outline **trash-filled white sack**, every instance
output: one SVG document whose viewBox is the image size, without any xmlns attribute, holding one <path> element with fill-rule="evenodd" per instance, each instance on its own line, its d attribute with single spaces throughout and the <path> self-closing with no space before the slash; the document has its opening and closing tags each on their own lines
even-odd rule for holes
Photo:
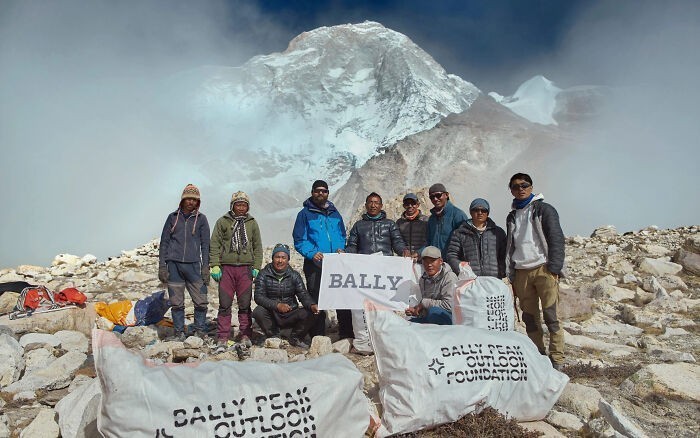
<svg viewBox="0 0 700 438">
<path fill-rule="evenodd" d="M 368 402 L 362 391 L 364 377 L 350 361 L 340 354 L 326 355 L 316 359 L 286 364 L 273 364 L 249 361 L 245 362 L 228 361 L 157 365 L 124 348 L 114 333 L 93 330 L 93 347 L 96 368 L 102 391 L 102 396 L 97 425 L 100 432 L 106 437 L 211 437 L 238 436 L 253 437 L 284 436 L 288 437 L 335 436 L 362 437 L 369 424 Z"/>
<path fill-rule="evenodd" d="M 373 304 L 367 303 L 365 313 L 378 367 L 380 391 L 379 397 L 383 407 L 383 413 L 379 436 L 415 431 L 424 428 L 454 421 L 471 412 L 482 403 L 518 420 L 536 420 L 544 418 L 559 397 L 569 379 L 566 375 L 554 370 L 548 358 L 540 354 L 530 339 L 520 333 L 491 331 L 463 326 L 445 326 L 411 323 L 389 311 L 376 310 Z"/>
<path fill-rule="evenodd" d="M 370 353 L 373 351 L 365 318 L 364 310 L 351 310 L 354 338 L 352 342 L 354 347 L 359 351 L 365 353 Z"/>
<path fill-rule="evenodd" d="M 501 280 L 495 277 L 480 276 L 470 280 L 459 280 L 452 301 L 452 324 L 499 331 L 513 331 L 515 322 L 515 311 L 512 292 L 508 286 Z"/>
</svg>

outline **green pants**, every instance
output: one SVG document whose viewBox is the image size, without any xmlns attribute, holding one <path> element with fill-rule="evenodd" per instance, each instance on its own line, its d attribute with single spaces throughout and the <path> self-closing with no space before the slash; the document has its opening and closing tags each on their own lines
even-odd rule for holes
<svg viewBox="0 0 700 438">
<path fill-rule="evenodd" d="M 559 293 L 558 278 L 549 272 L 545 264 L 532 269 L 516 269 L 513 290 L 520 302 L 523 322 L 525 323 L 528 337 L 533 341 L 542 354 L 546 354 L 544 343 L 544 334 L 541 326 L 542 322 L 540 315 L 540 301 L 542 304 L 542 313 L 544 321 L 549 331 L 549 354 L 553 362 L 560 363 L 564 361 L 564 336 L 557 315 L 557 306 L 559 299 Z"/>
</svg>

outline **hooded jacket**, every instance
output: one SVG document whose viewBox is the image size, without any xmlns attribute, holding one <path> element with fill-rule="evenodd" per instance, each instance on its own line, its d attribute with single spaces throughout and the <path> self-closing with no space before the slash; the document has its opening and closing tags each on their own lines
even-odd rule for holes
<svg viewBox="0 0 700 438">
<path fill-rule="evenodd" d="M 167 216 L 162 232 L 159 249 L 159 267 L 165 266 L 167 261 L 172 261 L 184 263 L 201 263 L 205 266 L 209 264 L 210 240 L 210 230 L 206 215 L 193 213 L 186 215 L 179 209 Z"/>
<path fill-rule="evenodd" d="M 441 250 L 443 259 L 447 259 L 446 251 L 449 238 L 452 232 L 463 222 L 468 219 L 467 215 L 460 209 L 456 207 L 448 200 L 441 215 L 436 214 L 436 208 L 431 209 L 431 215 L 428 220 L 428 245 L 435 246 Z"/>
<path fill-rule="evenodd" d="M 349 253 L 372 254 L 379 252 L 386 256 L 391 256 L 395 252 L 401 255 L 406 247 L 399 230 L 394 221 L 386 218 L 386 213 L 382 210 L 378 218 L 371 218 L 367 214 L 363 214 L 362 219 L 354 224 L 349 234 L 348 240 L 345 251 Z"/>
<path fill-rule="evenodd" d="M 427 226 L 428 216 L 420 213 L 412 220 L 406 218 L 404 213 L 396 222 L 406 246 L 411 252 L 417 252 L 423 247 L 427 246 L 427 235 L 428 237 Z"/>
<path fill-rule="evenodd" d="M 345 248 L 346 230 L 341 216 L 332 202 L 328 201 L 325 209 L 318 208 L 309 197 L 303 204 L 303 208 L 297 215 L 292 234 L 295 248 L 299 253 L 307 259 L 312 259 L 317 252 L 326 253 L 332 253 Z"/>
<path fill-rule="evenodd" d="M 311 305 L 315 304 L 312 298 L 308 293 L 299 273 L 288 266 L 286 270 L 280 273 L 276 271 L 270 262 L 260 272 L 255 281 L 255 288 L 254 299 L 257 304 L 271 311 L 276 310 L 277 303 L 287 303 L 293 310 L 299 307 L 297 297 L 305 308 L 310 309 Z"/>
<path fill-rule="evenodd" d="M 488 217 L 485 230 L 481 233 L 475 228 L 470 218 L 454 231 L 449 241 L 447 249 L 447 262 L 455 273 L 459 272 L 459 263 L 466 260 L 477 276 L 491 276 L 501 278 L 505 278 L 506 235 L 505 231 L 496 225 L 492 219 Z"/>
<path fill-rule="evenodd" d="M 419 280 L 419 285 L 422 298 L 421 303 L 425 309 L 432 307 L 439 307 L 451 312 L 452 310 L 452 297 L 456 286 L 457 278 L 455 274 L 447 264 L 443 263 L 441 270 L 433 277 L 428 276 L 425 271 Z"/>
<path fill-rule="evenodd" d="M 212 234 L 210 254 L 210 267 L 223 265 L 246 266 L 246 265 L 259 270 L 262 264 L 263 254 L 260 230 L 256 221 L 250 214 L 246 214 L 244 224 L 248 238 L 248 245 L 239 253 L 232 248 L 231 241 L 233 234 L 233 228 L 235 224 L 233 217 L 233 213 L 230 211 L 217 220 Z"/>
<path fill-rule="evenodd" d="M 522 209 L 524 213 L 532 214 L 528 223 L 533 229 L 533 235 L 537 242 L 544 251 L 545 264 L 549 272 L 562 277 L 566 275 L 564 263 L 565 255 L 565 238 L 560 225 L 558 213 L 554 207 L 544 202 L 542 194 L 538 194 L 527 206 Z M 513 281 L 515 273 L 515 262 L 513 258 L 516 244 L 515 237 L 516 231 L 520 234 L 521 230 L 516 230 L 516 211 L 514 207 L 507 217 L 507 238 L 506 263 L 508 276 Z M 527 209 L 531 209 L 529 213 Z"/>
</svg>

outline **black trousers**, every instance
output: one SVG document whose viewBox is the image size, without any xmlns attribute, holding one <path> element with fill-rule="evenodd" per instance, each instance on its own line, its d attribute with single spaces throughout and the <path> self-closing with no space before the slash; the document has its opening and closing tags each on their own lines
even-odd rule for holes
<svg viewBox="0 0 700 438">
<path fill-rule="evenodd" d="M 278 333 L 280 328 L 285 328 L 292 327 L 291 337 L 297 339 L 303 339 L 308 332 L 311 326 L 315 324 L 317 315 L 304 308 L 297 308 L 283 315 L 286 316 L 276 318 L 273 312 L 261 306 L 257 306 L 253 311 L 253 316 L 258 325 L 261 327 L 266 336 L 274 335 Z"/>
<path fill-rule="evenodd" d="M 304 259 L 303 271 L 305 275 L 307 288 L 308 291 L 317 304 L 318 303 L 322 270 L 312 260 Z M 354 338 L 352 323 L 352 316 L 350 310 L 344 309 L 340 309 L 336 311 L 338 319 L 339 329 L 339 335 L 340 339 L 347 338 Z M 319 314 L 315 324 L 311 329 L 309 333 L 311 337 L 319 335 L 325 336 L 326 328 L 326 312 L 322 310 Z"/>
</svg>

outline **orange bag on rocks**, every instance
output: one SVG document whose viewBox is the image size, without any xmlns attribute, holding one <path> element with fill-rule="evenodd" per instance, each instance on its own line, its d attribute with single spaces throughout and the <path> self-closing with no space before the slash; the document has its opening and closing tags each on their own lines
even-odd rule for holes
<svg viewBox="0 0 700 438">
<path fill-rule="evenodd" d="M 54 295 L 56 301 L 60 301 L 69 304 L 83 305 L 87 299 L 86 295 L 79 291 L 75 288 L 67 288 Z"/>
<path fill-rule="evenodd" d="M 135 319 L 130 322 L 128 316 L 134 304 L 129 300 L 125 300 L 109 304 L 102 302 L 97 302 L 94 306 L 97 314 L 107 319 L 115 324 L 126 326 L 135 325 Z"/>
</svg>

